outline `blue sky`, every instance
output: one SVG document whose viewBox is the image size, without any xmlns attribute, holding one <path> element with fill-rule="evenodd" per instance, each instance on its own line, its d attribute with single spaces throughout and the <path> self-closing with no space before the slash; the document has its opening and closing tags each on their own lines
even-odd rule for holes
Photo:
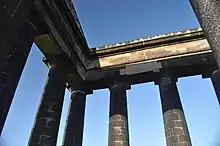
<svg viewBox="0 0 220 146">
<path fill-rule="evenodd" d="M 74 2 L 86 37 L 89 45 L 91 47 L 131 40 L 136 38 L 145 37 L 175 31 L 198 27 L 199 25 L 189 4 L 188 0 L 176 1 L 178 0 L 114 0 L 75 0 Z M 37 47 L 33 45 L 32 50 L 29 57 L 16 92 L 14 100 L 0 141 L 0 145 L 5 146 L 26 146 L 36 112 L 37 108 L 47 75 L 48 70 L 41 60 L 43 56 Z M 201 76 L 196 76 L 192 77 L 182 78 L 178 80 L 178 86 L 189 129 L 191 136 L 193 146 L 219 146 L 218 142 L 220 131 L 219 122 L 220 124 L 220 110 L 210 79 L 202 79 Z M 130 146 L 165 146 L 165 141 L 163 123 L 160 100 L 158 89 L 153 83 L 148 83 L 132 86 L 131 90 L 127 91 L 128 102 L 130 141 Z M 94 94 L 87 96 L 85 124 L 84 131 L 84 139 L 83 146 L 107 146 L 108 130 L 109 94 L 108 89 L 94 91 Z M 61 145 L 62 138 L 70 93 L 66 91 L 65 99 L 57 146 Z"/>
</svg>

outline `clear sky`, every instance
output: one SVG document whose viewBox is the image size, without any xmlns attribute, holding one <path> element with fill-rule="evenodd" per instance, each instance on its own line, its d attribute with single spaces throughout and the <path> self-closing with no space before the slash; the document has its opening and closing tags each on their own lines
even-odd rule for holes
<svg viewBox="0 0 220 146">
<path fill-rule="evenodd" d="M 87 40 L 90 47 L 92 47 L 124 41 L 175 31 L 198 27 L 199 25 L 189 4 L 188 0 L 107 0 L 75 0 L 74 2 Z M 34 44 L 18 87 L 0 142 L 0 146 L 26 146 L 36 112 L 37 108 L 47 75 L 48 70 L 41 60 L 43 56 Z M 196 76 L 192 77 L 182 78 L 177 82 L 191 137 L 193 146 L 219 146 L 218 142 L 220 131 L 219 122 L 220 124 L 220 109 L 211 83 L 209 79 L 202 79 L 201 76 Z M 130 139 L 130 146 L 165 146 L 165 141 L 163 123 L 160 100 L 158 89 L 153 83 L 147 83 L 133 86 L 128 92 L 127 90 Z M 109 91 L 106 89 L 94 91 L 94 94 L 87 96 L 85 124 L 84 131 L 84 139 L 83 146 L 107 146 L 108 130 Z M 61 146 L 62 137 L 64 128 L 70 93 L 66 91 L 65 99 L 57 146 Z"/>
</svg>

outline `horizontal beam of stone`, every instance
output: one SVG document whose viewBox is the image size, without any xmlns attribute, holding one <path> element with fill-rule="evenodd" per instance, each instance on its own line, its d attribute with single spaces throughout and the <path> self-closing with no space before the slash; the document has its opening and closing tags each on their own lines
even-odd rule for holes
<svg viewBox="0 0 220 146">
<path fill-rule="evenodd" d="M 36 42 L 46 57 L 59 53 L 65 53 L 72 63 L 73 68 L 77 68 L 77 70 L 82 79 L 88 81 L 95 81 L 103 79 L 109 71 L 115 71 L 119 72 L 120 76 L 136 76 L 142 74 L 147 74 L 151 72 L 156 72 L 167 67 L 171 67 L 176 69 L 181 68 L 196 68 L 202 64 L 216 64 L 208 60 L 212 58 L 210 46 L 205 38 L 201 28 L 167 34 L 146 38 L 139 39 L 125 43 L 112 45 L 96 48 L 96 50 L 83 47 L 83 43 L 81 42 L 77 32 L 73 22 L 75 20 L 65 19 L 72 12 L 64 13 L 63 8 L 68 12 L 69 10 L 62 6 L 62 7 L 51 1 L 52 4 L 43 5 L 39 3 L 35 4 L 37 8 L 44 16 L 45 23 L 50 29 L 50 34 L 44 34 L 36 38 Z M 54 14 L 46 12 L 45 6 L 46 7 L 54 12 Z M 198 71 L 191 71 L 194 73 L 183 73 L 184 75 L 193 74 Z M 86 54 L 84 49 L 88 50 L 89 54 Z M 190 59 L 193 62 L 189 62 Z M 55 15 L 56 13 L 60 15 Z"/>
<path fill-rule="evenodd" d="M 143 64 L 141 68 L 143 72 L 137 72 L 137 68 L 130 68 L 129 73 L 124 70 L 128 70 L 125 68 L 116 68 L 105 70 L 91 70 L 86 72 L 86 78 L 87 84 L 95 90 L 96 89 L 103 89 L 108 87 L 108 83 L 107 85 L 104 80 L 109 71 L 114 71 L 119 72 L 119 77 L 120 81 L 125 82 L 131 85 L 149 82 L 152 82 L 156 80 L 160 77 L 160 71 L 158 70 L 165 69 L 170 69 L 176 76 L 180 78 L 183 77 L 206 74 L 210 69 L 215 68 L 216 68 L 216 63 L 212 54 L 212 52 L 209 52 L 205 53 L 200 53 L 192 55 L 179 57 L 165 60 L 161 60 L 149 63 Z"/>
<path fill-rule="evenodd" d="M 92 64 L 88 64 L 88 69 L 99 68 L 109 68 L 121 66 L 126 65 L 138 65 L 139 63 L 148 62 L 152 62 L 160 60 L 163 60 L 185 56 L 204 53 L 209 52 L 211 51 L 206 39 L 202 39 L 198 40 L 194 40 L 186 42 L 176 42 L 173 44 L 163 45 L 163 44 L 159 46 L 154 46 L 150 48 L 148 47 L 139 48 L 138 50 L 134 50 L 130 52 L 121 52 L 120 54 L 116 54 L 104 57 L 99 57 L 98 59 L 94 59 Z"/>
</svg>

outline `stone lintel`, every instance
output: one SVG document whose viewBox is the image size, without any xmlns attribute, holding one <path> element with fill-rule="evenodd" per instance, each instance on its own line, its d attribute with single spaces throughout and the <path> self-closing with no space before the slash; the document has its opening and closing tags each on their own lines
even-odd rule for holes
<svg viewBox="0 0 220 146">
<path fill-rule="evenodd" d="M 143 46 L 137 49 L 130 48 L 134 50 L 127 52 L 129 51 L 122 52 L 115 54 L 111 54 L 107 56 L 100 56 L 90 60 L 90 62 L 87 66 L 87 70 L 90 70 L 98 68 L 105 69 L 117 67 L 121 67 L 127 65 L 132 65 L 138 64 L 142 62 L 146 63 L 159 61 L 182 57 L 189 56 L 197 54 L 202 54 L 207 52 L 211 52 L 210 47 L 206 39 L 204 39 L 192 40 L 194 39 L 183 42 L 178 42 L 178 39 L 175 43 L 157 46 L 147 47 Z"/>
</svg>

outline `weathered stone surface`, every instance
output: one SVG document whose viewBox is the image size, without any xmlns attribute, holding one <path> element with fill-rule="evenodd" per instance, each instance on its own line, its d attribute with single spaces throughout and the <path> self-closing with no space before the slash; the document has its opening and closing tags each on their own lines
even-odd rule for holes
<svg viewBox="0 0 220 146">
<path fill-rule="evenodd" d="M 56 64 L 50 64 L 50 69 L 45 87 L 36 117 L 34 125 L 29 141 L 28 145 L 31 146 L 55 146 L 57 142 L 57 139 L 60 121 L 63 103 L 65 91 L 66 79 L 66 73 L 64 69 L 60 66 Z"/>
<path fill-rule="evenodd" d="M 7 57 L 13 50 L 16 46 L 16 43 L 20 30 L 28 18 L 29 13 L 32 7 L 32 0 L 19 0 L 14 1 L 10 0 L 8 1 L 4 1 L 0 6 L 1 11 L 0 16 L 3 21 L 1 21 L 0 26 L 0 33 L 1 31 L 0 38 L 0 72 L 1 72 L 3 64 L 6 62 L 7 58 Z"/>
<path fill-rule="evenodd" d="M 219 68 L 220 66 L 220 1 L 218 0 L 190 0 L 192 6 L 203 29 L 206 37 L 213 51 L 214 56 L 216 59 Z"/>
<path fill-rule="evenodd" d="M 192 55 L 196 53 L 203 52 L 211 50 L 210 49 L 209 45 L 205 39 L 201 39 L 203 40 L 196 40 L 188 42 L 173 44 L 168 45 L 164 46 L 158 46 L 150 48 L 142 48 L 141 50 L 137 50 L 133 52 L 124 52 L 120 54 L 116 54 L 104 57 L 99 58 L 97 64 L 94 59 L 94 63 L 89 64 L 88 68 L 106 68 L 110 67 L 119 66 L 127 64 L 133 64 L 131 63 L 137 64 L 140 62 L 154 62 L 160 60 L 164 60 L 173 58 L 177 57 L 186 56 L 191 54 Z"/>
<path fill-rule="evenodd" d="M 71 94 L 71 98 L 69 106 L 69 109 L 67 117 L 66 125 L 64 133 L 63 142 L 62 146 L 82 146 L 83 134 L 84 121 L 85 113 L 86 95 L 86 93 L 82 90 L 73 90 Z"/>
<path fill-rule="evenodd" d="M 165 76 L 167 77 L 163 77 L 158 81 L 160 92 L 161 100 L 163 112 L 164 123 L 166 140 L 167 146 L 183 146 L 181 145 L 192 146 L 189 133 L 187 125 L 182 106 L 179 96 L 178 90 L 176 85 L 176 81 L 169 76 Z"/>
<path fill-rule="evenodd" d="M 33 43 L 35 33 L 32 28 L 28 25 L 27 24 L 20 30 L 20 34 L 18 37 L 16 43 L 15 41 L 15 46 L 8 55 L 7 58 L 6 62 L 4 63 L 2 67 L 2 71 L 0 73 L 0 101 L 1 99 L 0 106 L 0 133 L 1 133 L 11 104 L 13 99 L 14 94 L 24 67 L 28 56 L 32 45 Z M 8 48 L 3 48 L 6 49 Z"/>
<path fill-rule="evenodd" d="M 161 34 L 156 36 L 141 38 L 133 40 L 130 40 L 126 42 L 123 42 L 115 44 L 107 45 L 99 47 L 93 48 L 91 48 L 91 52 L 96 54 L 106 52 L 111 52 L 116 50 L 120 50 L 124 48 L 129 48 L 136 47 L 142 45 L 151 44 L 155 44 L 159 42 L 164 42 L 168 40 L 172 40 L 177 38 L 175 37 L 181 38 L 198 35 L 198 34 L 195 33 L 201 32 L 202 29 L 200 28 L 196 28 L 198 29 L 189 29 L 182 31 L 175 32 L 171 32 L 166 34 Z"/>
<path fill-rule="evenodd" d="M 39 12 L 46 16 L 44 17 L 45 22 L 49 27 L 53 36 L 54 41 L 53 42 L 55 47 L 58 43 L 61 47 L 59 48 L 61 52 L 64 52 L 69 56 L 70 60 L 75 61 L 80 61 L 80 64 L 84 66 L 85 64 L 86 53 L 84 52 L 88 52 L 88 46 L 83 36 L 82 36 L 78 26 L 75 26 L 78 24 L 75 19 L 74 21 L 72 13 L 70 11 L 68 4 L 66 4 L 66 1 L 56 1 L 50 0 L 45 3 L 44 3 L 40 1 L 35 4 Z M 47 48 L 43 48 L 42 50 L 43 50 Z M 49 9 L 49 14 L 48 12 Z"/>
<path fill-rule="evenodd" d="M 122 86 L 124 85 L 117 84 L 119 85 L 114 85 L 110 87 L 110 114 L 109 129 L 108 146 L 129 146 L 129 138 L 128 123 L 127 104 L 126 93 L 126 89 Z"/>
</svg>

